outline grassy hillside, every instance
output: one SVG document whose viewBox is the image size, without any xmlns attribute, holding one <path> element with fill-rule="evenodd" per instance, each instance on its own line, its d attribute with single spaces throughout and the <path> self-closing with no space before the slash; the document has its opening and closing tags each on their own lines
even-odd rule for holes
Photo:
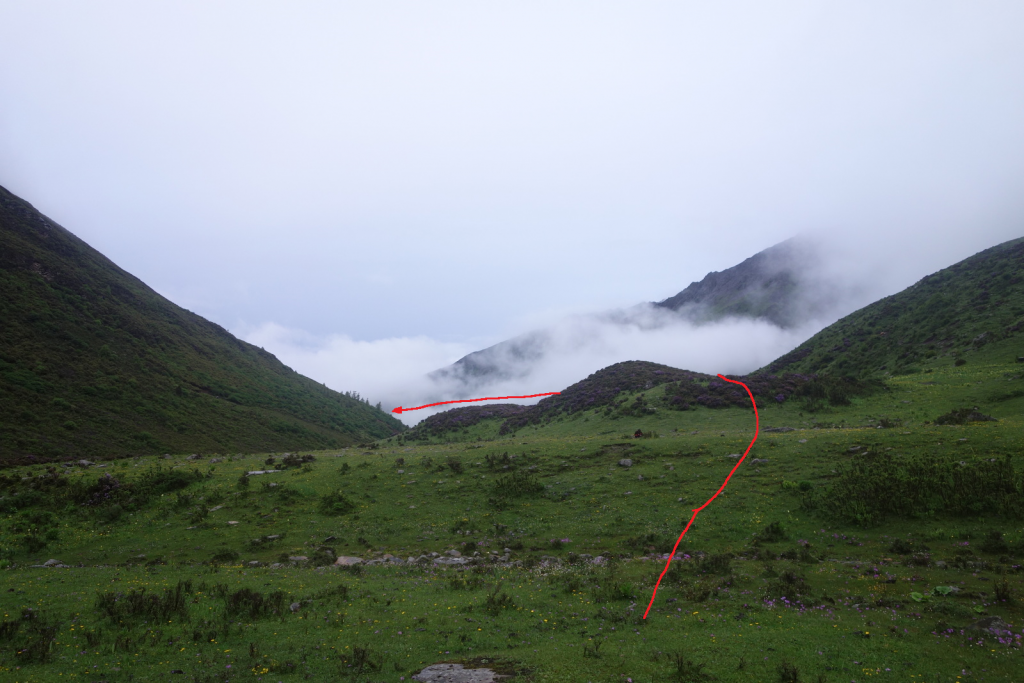
<svg viewBox="0 0 1024 683">
<path fill-rule="evenodd" d="M 427 665 L 447 661 L 519 673 L 515 681 L 679 681 L 1020 680 L 1024 587 L 1024 475 L 1024 368 L 987 345 L 960 368 L 941 358 L 923 361 L 922 374 L 890 378 L 884 390 L 809 415 L 798 400 L 768 403 L 761 412 L 762 435 L 723 493 L 697 518 L 661 586 L 647 620 L 641 618 L 669 552 L 691 513 L 717 489 L 753 436 L 753 411 L 732 407 L 622 415 L 582 411 L 500 436 L 501 416 L 481 419 L 447 443 L 410 444 L 403 435 L 359 448 L 267 461 L 267 454 L 232 456 L 216 463 L 144 457 L 91 468 L 19 467 L 0 479 L 3 577 L 9 592 L 0 592 L 0 681 L 47 681 L 76 674 L 85 680 L 156 681 L 179 669 L 183 681 L 299 680 L 406 681 Z M 966 405 L 997 420 L 937 426 L 936 419 Z M 348 570 L 330 566 L 335 555 L 383 559 L 387 553 L 401 559 Z M 669 384 L 625 393 L 661 400 Z M 465 565 L 439 564 L 450 550 L 470 559 Z M 68 568 L 33 568 L 52 557 Z M 269 467 L 283 471 L 243 477 Z M 649 438 L 626 438 L 638 428 Z"/>
<path fill-rule="evenodd" d="M 927 277 L 902 292 L 882 299 L 840 320 L 764 368 L 763 372 L 829 373 L 862 376 L 911 374 L 920 371 L 923 362 L 935 358 L 943 358 L 950 362 L 968 359 L 974 351 L 996 342 L 1006 341 L 1006 353 L 1024 357 L 1024 237 L 995 246 Z"/>
<path fill-rule="evenodd" d="M 337 447 L 394 434 L 404 429 L 400 421 L 356 399 L 334 392 L 284 366 L 273 355 L 238 339 L 220 327 L 169 302 L 63 228 L 50 221 L 25 202 L 0 187 L 0 379 L 0 463 L 22 462 L 31 457 L 46 459 L 88 458 L 182 451 L 221 452 Z"/>
</svg>

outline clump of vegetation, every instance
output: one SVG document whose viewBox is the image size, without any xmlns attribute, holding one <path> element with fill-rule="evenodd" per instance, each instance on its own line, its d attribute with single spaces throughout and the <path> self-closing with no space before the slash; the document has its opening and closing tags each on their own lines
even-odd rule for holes
<svg viewBox="0 0 1024 683">
<path fill-rule="evenodd" d="M 947 413 L 936 418 L 934 422 L 937 425 L 965 425 L 972 422 L 997 421 L 996 418 L 980 413 L 977 406 L 973 408 L 965 408 L 955 409 Z"/>
<path fill-rule="evenodd" d="M 484 610 L 493 616 L 501 614 L 503 610 L 514 609 L 516 607 L 511 597 L 506 593 L 501 590 L 503 583 L 499 582 L 492 591 L 486 595 L 483 605 Z"/>
<path fill-rule="evenodd" d="M 288 453 L 284 456 L 280 464 L 280 469 L 298 468 L 298 467 L 315 462 L 316 458 L 312 454 L 302 455 Z"/>
<path fill-rule="evenodd" d="M 1010 548 L 1003 537 L 1003 533 L 997 530 L 990 530 L 979 547 L 984 552 L 994 554 L 1004 554 L 1009 552 Z"/>
<path fill-rule="evenodd" d="M 49 660 L 53 653 L 53 643 L 60 630 L 60 623 L 52 620 L 32 608 L 24 608 L 19 618 L 0 622 L 0 643 L 10 644 L 17 661 L 24 663 L 43 663 Z"/>
<path fill-rule="evenodd" d="M 275 591 L 265 595 L 257 591 L 247 588 L 243 588 L 230 593 L 224 592 L 224 612 L 226 617 L 254 620 L 275 615 L 283 615 L 286 608 L 286 595 L 281 591 Z"/>
<path fill-rule="evenodd" d="M 896 457 L 887 453 L 865 453 L 841 469 L 832 484 L 817 494 L 805 497 L 803 505 L 829 516 L 865 526 L 878 524 L 888 517 L 911 518 L 932 514 L 970 516 L 985 513 L 995 513 L 1017 518 L 1024 516 L 1024 476 L 1016 472 L 1009 455 L 999 460 L 971 459 L 966 461 L 922 456 Z"/>
<path fill-rule="evenodd" d="M 97 594 L 95 605 L 96 609 L 116 624 L 121 624 L 144 620 L 166 620 L 176 617 L 184 619 L 188 617 L 188 601 L 192 592 L 192 581 L 180 581 L 173 587 L 164 589 L 161 593 L 149 593 L 145 588 L 131 590 L 126 593 L 118 592 L 102 592 Z"/>
<path fill-rule="evenodd" d="M 779 521 L 773 521 L 757 532 L 754 536 L 754 543 L 773 543 L 786 540 L 789 536 Z"/>
<path fill-rule="evenodd" d="M 703 683 L 714 680 L 713 676 L 705 671 L 706 664 L 692 659 L 685 653 L 680 652 L 670 655 L 670 661 L 675 666 L 674 674 L 677 679 L 683 683 Z"/>
<path fill-rule="evenodd" d="M 228 564 L 237 562 L 240 556 L 238 552 L 230 549 L 226 549 L 218 552 L 211 557 L 210 564 Z"/>
<path fill-rule="evenodd" d="M 533 472 L 515 471 L 509 474 L 499 477 L 493 485 L 493 497 L 489 499 L 492 505 L 501 508 L 510 504 L 511 499 L 539 494 L 545 489 Z"/>
<path fill-rule="evenodd" d="M 356 505 L 350 500 L 340 491 L 336 491 L 323 495 L 319 500 L 317 506 L 317 511 L 322 514 L 332 516 L 336 516 L 348 514 L 356 509 Z"/>
</svg>

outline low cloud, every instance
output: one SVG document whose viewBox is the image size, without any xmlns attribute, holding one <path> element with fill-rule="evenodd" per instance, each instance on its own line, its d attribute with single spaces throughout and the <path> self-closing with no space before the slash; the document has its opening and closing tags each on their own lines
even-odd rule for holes
<svg viewBox="0 0 1024 683">
<path fill-rule="evenodd" d="M 389 338 L 370 341 L 358 341 L 344 334 L 318 335 L 272 323 L 232 330 L 237 336 L 272 353 L 287 366 L 339 392 L 356 392 L 374 404 L 381 402 L 384 409 L 389 411 L 394 407 L 419 405 L 419 398 L 430 395 L 434 388 L 426 376 L 427 372 L 451 363 L 475 349 L 474 345 L 441 341 L 422 336 Z"/>
<path fill-rule="evenodd" d="M 630 360 L 644 360 L 707 373 L 742 374 L 759 368 L 800 344 L 826 324 L 820 321 L 787 331 L 766 322 L 730 318 L 713 324 L 696 326 L 668 313 L 644 305 L 630 310 L 631 321 L 624 325 L 622 315 L 580 315 L 568 317 L 545 330 L 543 358 L 506 379 L 469 386 L 461 381 L 431 380 L 426 374 L 453 362 L 474 349 L 468 345 L 438 341 L 422 336 L 358 342 L 344 335 L 317 336 L 269 323 L 240 332 L 239 336 L 270 351 L 295 370 L 340 391 L 355 391 L 389 411 L 396 406 L 410 407 L 439 401 L 492 396 L 524 395 L 558 391 L 613 363 Z M 445 408 L 431 408 L 403 414 L 400 418 L 410 426 Z M 526 405 L 536 400 L 515 400 Z"/>
</svg>

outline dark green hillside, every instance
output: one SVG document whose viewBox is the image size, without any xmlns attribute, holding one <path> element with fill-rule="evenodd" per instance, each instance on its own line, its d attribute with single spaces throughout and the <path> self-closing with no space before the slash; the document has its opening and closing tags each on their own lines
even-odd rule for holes
<svg viewBox="0 0 1024 683">
<path fill-rule="evenodd" d="M 1006 354 L 1024 355 L 1024 237 L 998 245 L 926 277 L 908 289 L 863 308 L 823 330 L 791 352 L 774 361 L 758 372 L 830 373 L 857 376 L 910 374 L 919 370 L 918 364 L 936 357 L 949 357 L 958 361 L 987 345 L 1016 338 L 1020 343 Z"/>
<path fill-rule="evenodd" d="M 0 461 L 8 464 L 30 458 L 58 459 L 170 452 L 275 450 L 340 446 L 392 435 L 405 429 L 399 421 L 359 400 L 334 392 L 284 366 L 273 355 L 238 339 L 220 327 L 169 302 L 69 232 L 49 220 L 24 201 L 0 187 Z"/>
</svg>

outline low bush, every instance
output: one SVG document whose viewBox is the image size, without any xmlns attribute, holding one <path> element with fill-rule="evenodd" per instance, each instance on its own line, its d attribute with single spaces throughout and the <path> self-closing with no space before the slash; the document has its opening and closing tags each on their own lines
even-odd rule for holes
<svg viewBox="0 0 1024 683">
<path fill-rule="evenodd" d="M 119 624 L 142 620 L 167 620 L 173 617 L 187 618 L 188 613 L 187 602 L 192 590 L 192 581 L 179 581 L 174 587 L 165 589 L 160 593 L 150 593 L 145 589 L 131 590 L 127 593 L 115 592 L 106 592 L 98 593 L 95 603 L 96 609 L 112 621 Z"/>
<path fill-rule="evenodd" d="M 317 509 L 319 513 L 330 516 L 337 516 L 347 514 L 355 510 L 357 506 L 340 491 L 336 491 L 322 496 L 319 500 L 317 505 Z"/>
<path fill-rule="evenodd" d="M 227 617 L 253 620 L 274 615 L 282 616 L 286 609 L 286 597 L 282 591 L 275 591 L 265 595 L 252 589 L 244 588 L 226 595 L 224 610 Z"/>
</svg>

